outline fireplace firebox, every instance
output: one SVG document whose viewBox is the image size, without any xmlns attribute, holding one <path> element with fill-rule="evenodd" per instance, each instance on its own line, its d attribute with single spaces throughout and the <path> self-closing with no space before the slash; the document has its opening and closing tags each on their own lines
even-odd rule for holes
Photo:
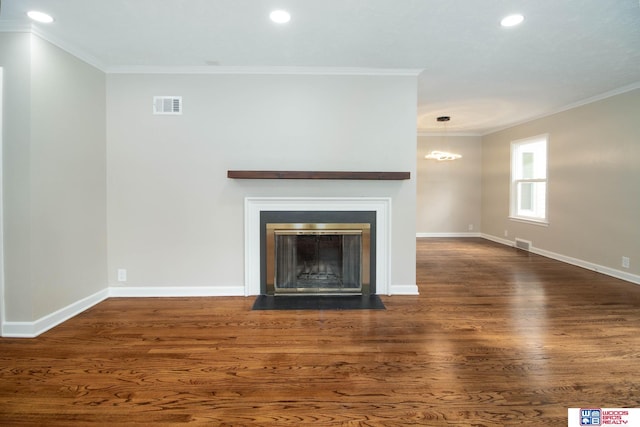
<svg viewBox="0 0 640 427">
<path fill-rule="evenodd" d="M 264 295 L 369 295 L 374 293 L 375 285 L 375 252 L 375 212 L 261 212 L 261 290 Z"/>
</svg>

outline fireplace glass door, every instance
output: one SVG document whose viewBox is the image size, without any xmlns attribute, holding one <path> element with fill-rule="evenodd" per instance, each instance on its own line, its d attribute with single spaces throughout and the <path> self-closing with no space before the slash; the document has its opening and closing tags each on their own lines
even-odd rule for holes
<svg viewBox="0 0 640 427">
<path fill-rule="evenodd" d="M 289 227 L 272 230 L 272 260 L 267 260 L 272 263 L 272 268 L 267 270 L 273 279 L 267 281 L 272 283 L 271 294 L 363 294 L 363 284 L 368 284 L 368 261 L 364 262 L 364 247 L 369 241 L 368 229 L 346 227 L 352 224 L 340 224 L 341 228 L 329 228 L 306 224 L 309 228 L 293 228 Z M 326 226 L 337 224 L 322 224 Z"/>
</svg>

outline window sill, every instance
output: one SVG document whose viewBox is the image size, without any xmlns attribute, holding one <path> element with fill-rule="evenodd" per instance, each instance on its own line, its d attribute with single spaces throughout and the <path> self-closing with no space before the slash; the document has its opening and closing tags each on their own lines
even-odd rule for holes
<svg viewBox="0 0 640 427">
<path fill-rule="evenodd" d="M 513 221 L 518 222 L 535 225 L 547 227 L 549 226 L 549 222 L 546 220 L 539 220 L 527 218 L 509 216 L 508 218 Z"/>
</svg>

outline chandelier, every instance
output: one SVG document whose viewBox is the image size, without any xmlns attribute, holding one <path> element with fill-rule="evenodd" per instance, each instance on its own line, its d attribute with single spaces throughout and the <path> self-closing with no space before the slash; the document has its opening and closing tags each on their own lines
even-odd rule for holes
<svg viewBox="0 0 640 427">
<path fill-rule="evenodd" d="M 440 161 L 448 161 L 460 159 L 462 155 L 446 151 L 434 150 L 425 156 L 425 159 Z M 447 136 L 446 133 L 446 122 L 450 121 L 450 116 L 439 116 L 436 120 L 443 123 L 444 131 L 444 139 L 445 141 Z"/>
</svg>

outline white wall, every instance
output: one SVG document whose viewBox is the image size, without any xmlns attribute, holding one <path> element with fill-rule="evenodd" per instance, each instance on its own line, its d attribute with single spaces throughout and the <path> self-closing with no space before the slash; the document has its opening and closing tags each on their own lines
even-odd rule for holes
<svg viewBox="0 0 640 427">
<path fill-rule="evenodd" d="M 393 199 L 392 285 L 415 285 L 415 159 L 416 79 L 408 76 L 268 75 L 206 75 L 114 74 L 107 78 L 109 282 L 117 286 L 116 269 L 127 269 L 128 277 L 125 287 L 242 287 L 244 283 L 243 215 L 244 197 L 251 196 L 387 196 Z M 229 169 L 410 171 L 413 179 L 406 181 L 348 181 L 230 180 L 225 177 Z M 153 95 L 183 95 L 184 114 L 180 116 L 152 116 L 151 104 Z"/>
<path fill-rule="evenodd" d="M 483 137 L 483 181 L 482 230 L 486 235 L 501 239 L 512 240 L 516 237 L 532 241 L 535 248 L 595 266 L 634 281 L 640 280 L 640 163 L 640 90 L 635 90 L 514 127 Z M 549 223 L 548 227 L 509 220 L 510 141 L 546 133 L 549 133 L 548 160 L 548 205 Z M 628 256 L 632 261 L 629 269 L 621 268 L 621 256 Z M 506 229 L 509 236 L 503 237 Z"/>
<path fill-rule="evenodd" d="M 476 234 L 480 232 L 481 224 L 482 162 L 482 142 L 480 136 L 458 136 L 454 135 L 440 136 L 418 136 L 417 163 L 417 219 L 416 226 L 418 236 L 443 236 Z M 462 158 L 452 161 L 438 161 L 425 159 L 425 155 L 434 150 L 454 152 L 462 155 Z M 473 230 L 468 230 L 471 224 Z"/>
<path fill-rule="evenodd" d="M 75 303 L 106 288 L 106 259 L 105 82 L 103 73 L 32 34 L 0 33 L 0 65 L 4 67 L 5 91 L 3 154 L 5 273 L 5 306 L 7 323 L 33 322 Z"/>
</svg>

